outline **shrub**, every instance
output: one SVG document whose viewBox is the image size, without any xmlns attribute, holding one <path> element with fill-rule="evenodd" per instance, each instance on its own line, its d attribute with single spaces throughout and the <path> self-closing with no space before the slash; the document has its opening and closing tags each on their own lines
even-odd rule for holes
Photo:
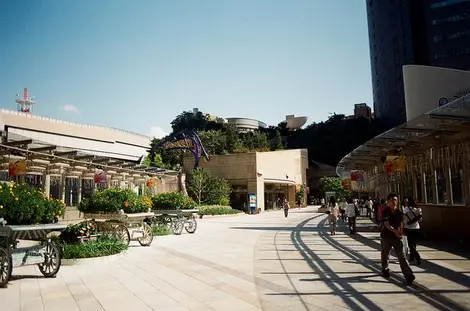
<svg viewBox="0 0 470 311">
<path fill-rule="evenodd" d="M 102 237 L 95 241 L 90 241 L 82 243 L 71 244 L 65 243 L 58 243 L 62 249 L 63 254 L 62 259 L 75 259 L 90 258 L 108 256 L 112 255 L 117 254 L 127 249 L 127 245 L 121 241 L 115 238 L 107 237 Z"/>
<path fill-rule="evenodd" d="M 242 213 L 242 211 L 236 210 L 229 206 L 213 205 L 207 205 L 203 206 L 199 206 L 198 209 L 198 215 L 228 215 Z"/>
<path fill-rule="evenodd" d="M 152 197 L 152 201 L 153 209 L 162 210 L 187 209 L 190 209 L 196 205 L 194 201 L 190 197 L 186 196 L 181 192 L 170 192 L 164 193 L 157 194 Z"/>
<path fill-rule="evenodd" d="M 90 198 L 85 199 L 80 202 L 78 209 L 82 212 L 86 213 L 103 212 L 116 213 L 122 210 L 127 213 L 147 212 L 151 206 L 151 202 L 149 198 L 145 197 L 140 197 L 133 191 L 129 189 L 110 188 L 105 190 L 95 191 Z"/>
<path fill-rule="evenodd" d="M 212 175 L 209 170 L 202 168 L 193 169 L 189 174 L 187 184 L 188 193 L 198 204 L 213 205 L 229 205 L 229 198 L 231 191 L 231 186 L 226 180 L 220 177 Z"/>
<path fill-rule="evenodd" d="M 42 223 L 49 223 L 57 221 L 64 212 L 65 210 L 65 204 L 61 201 L 45 198 L 42 192 L 36 188 L 27 184 L 10 182 L 9 184 L 0 184 L 0 217 L 5 218 L 8 224 L 15 225 L 24 225 Z"/>
<path fill-rule="evenodd" d="M 167 226 L 162 224 L 156 224 L 152 226 L 152 232 L 154 236 L 162 236 L 169 235 L 173 234 L 172 230 Z"/>
</svg>

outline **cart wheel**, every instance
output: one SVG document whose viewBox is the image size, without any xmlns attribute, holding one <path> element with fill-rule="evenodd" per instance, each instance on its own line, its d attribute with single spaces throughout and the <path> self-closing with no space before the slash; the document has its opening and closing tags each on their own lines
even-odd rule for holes
<svg viewBox="0 0 470 311">
<path fill-rule="evenodd" d="M 173 228 L 173 224 L 174 226 L 172 218 L 167 216 L 163 216 L 165 217 L 162 217 L 162 222 L 160 222 L 164 225 L 168 227 L 167 228 L 172 230 Z"/>
<path fill-rule="evenodd" d="M 38 265 L 40 271 L 44 276 L 49 278 L 51 277 L 55 277 L 59 270 L 61 265 L 61 254 L 60 250 L 54 242 L 49 241 L 44 244 L 44 262 Z"/>
<path fill-rule="evenodd" d="M 115 237 L 123 242 L 124 244 L 128 246 L 130 242 L 130 235 L 128 230 L 124 225 L 118 224 L 114 229 L 114 237 Z"/>
<path fill-rule="evenodd" d="M 185 227 L 186 232 L 190 234 L 194 234 L 196 231 L 197 227 L 197 223 L 196 219 L 194 215 L 192 215 L 188 218 L 187 222 L 187 225 Z"/>
<path fill-rule="evenodd" d="M 150 246 L 153 240 L 153 236 L 152 227 L 148 225 L 148 224 L 144 222 L 142 226 L 143 233 L 143 237 L 139 238 L 138 237 L 138 242 L 139 242 L 141 246 Z"/>
<path fill-rule="evenodd" d="M 8 286 L 7 285 L 11 276 L 12 272 L 12 258 L 10 253 L 5 249 L 1 247 L 0 248 L 0 288 L 4 288 Z"/>
<path fill-rule="evenodd" d="M 182 231 L 184 227 L 184 220 L 180 219 L 176 219 L 171 223 L 173 224 L 172 226 L 173 234 L 176 235 L 181 235 Z"/>
</svg>

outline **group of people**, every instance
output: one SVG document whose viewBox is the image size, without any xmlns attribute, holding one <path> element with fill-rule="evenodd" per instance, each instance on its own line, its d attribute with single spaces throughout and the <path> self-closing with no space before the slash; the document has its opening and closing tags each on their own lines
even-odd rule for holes
<svg viewBox="0 0 470 311">
<path fill-rule="evenodd" d="M 403 239 L 405 236 L 409 250 L 409 262 L 416 261 L 417 266 L 421 264 L 421 257 L 417 249 L 417 239 L 419 235 L 420 224 L 423 214 L 412 199 L 405 199 L 401 208 L 398 203 L 398 195 L 391 193 L 386 200 L 382 200 L 376 207 L 370 198 L 364 202 L 368 210 L 367 215 L 372 217 L 372 213 L 374 213 L 374 217 L 379 225 L 381 242 L 381 264 L 383 277 L 390 278 L 390 272 L 388 267 L 390 250 L 393 248 L 397 257 L 407 285 L 411 285 L 415 279 L 415 277 L 405 256 L 405 249 Z M 356 234 L 356 219 L 360 214 L 360 210 L 358 201 L 353 199 L 343 200 L 337 205 L 335 198 L 331 197 L 329 201 L 327 211 L 331 235 L 335 235 L 337 226 L 338 219 L 347 220 L 350 234 Z"/>
</svg>

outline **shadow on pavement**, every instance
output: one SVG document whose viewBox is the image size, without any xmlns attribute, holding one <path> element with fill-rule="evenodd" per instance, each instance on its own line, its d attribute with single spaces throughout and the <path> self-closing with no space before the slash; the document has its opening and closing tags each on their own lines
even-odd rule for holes
<svg viewBox="0 0 470 311">
<path fill-rule="evenodd" d="M 333 293 L 341 297 L 346 305 L 352 310 L 360 310 L 364 307 L 368 310 L 380 310 L 382 309 L 365 295 L 388 294 L 398 293 L 394 291 L 360 291 L 353 287 L 353 283 L 373 283 L 380 284 L 392 282 L 414 295 L 424 302 L 438 310 L 468 310 L 465 307 L 441 295 L 444 294 L 461 293 L 470 292 L 466 290 L 431 290 L 417 283 L 410 287 L 404 287 L 402 278 L 392 273 L 390 280 L 375 280 L 369 279 L 381 275 L 380 261 L 371 259 L 361 254 L 361 252 L 341 243 L 351 238 L 366 246 L 379 251 L 381 244 L 358 234 L 343 238 L 338 236 L 332 237 L 325 226 L 326 219 L 321 220 L 316 227 L 306 227 L 311 220 L 325 215 L 321 214 L 304 220 L 295 227 L 233 227 L 231 229 L 275 231 L 279 232 L 290 231 L 290 237 L 294 246 L 307 263 L 317 277 L 300 279 L 307 282 L 321 281 L 330 288 Z M 303 241 L 301 233 L 316 231 L 326 244 L 347 256 L 350 260 L 341 259 L 342 261 L 357 264 L 367 268 L 370 272 L 364 272 L 365 276 L 342 277 L 340 272 L 335 272 L 322 257 L 321 251 L 315 252 Z M 431 272 L 465 287 L 470 288 L 470 278 L 461 273 L 450 270 L 428 261 L 423 261 L 425 268 L 430 271 L 422 271 L 427 273 Z M 267 295 L 283 295 L 290 296 L 295 295 L 299 297 L 307 310 L 309 309 L 301 297 L 307 295 L 330 295 L 331 293 L 299 292 L 294 285 L 289 274 L 297 274 L 293 272 L 287 272 L 282 261 L 300 259 L 281 259 L 276 245 L 277 259 L 263 259 L 267 260 L 280 260 L 284 272 L 276 274 L 285 274 L 288 278 L 295 293 L 273 293 Z M 368 231 L 376 231 L 375 225 L 367 226 L 361 225 L 357 227 L 361 232 Z"/>
</svg>

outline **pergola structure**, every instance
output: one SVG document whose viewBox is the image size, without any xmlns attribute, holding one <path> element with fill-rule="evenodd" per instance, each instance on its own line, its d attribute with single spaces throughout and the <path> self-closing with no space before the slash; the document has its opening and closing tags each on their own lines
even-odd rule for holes
<svg viewBox="0 0 470 311">
<path fill-rule="evenodd" d="M 350 170 L 362 170 L 367 173 L 369 181 L 368 191 L 373 192 L 379 188 L 383 188 L 384 192 L 390 191 L 390 183 L 406 179 L 413 181 L 413 193 L 419 192 L 425 186 L 417 184 L 416 179 L 424 179 L 423 173 L 432 174 L 436 180 L 435 171 L 442 168 L 444 176 L 450 176 L 450 171 L 454 168 L 461 171 L 461 178 L 465 184 L 464 194 L 469 190 L 470 150 L 470 95 L 466 95 L 446 105 L 437 108 L 373 138 L 364 144 L 355 149 L 341 160 L 336 169 L 338 176 L 342 176 Z M 398 174 L 390 174 L 384 171 L 384 167 L 386 156 L 403 156 L 406 160 L 406 171 Z M 447 196 L 452 196 L 450 181 L 447 181 Z M 428 185 L 430 190 L 435 191 L 436 185 L 434 181 L 432 186 Z M 452 198 L 448 198 L 447 202 L 452 202 Z M 436 204 L 436 194 L 433 200 Z M 467 202 L 470 195 L 467 193 Z"/>
<path fill-rule="evenodd" d="M 22 137 L 15 140 L 8 139 L 4 136 L 3 141 L 0 145 L 0 162 L 3 175 L 9 174 L 9 164 L 22 160 L 26 161 L 26 174 L 17 177 L 23 180 L 25 175 L 37 176 L 41 179 L 40 185 L 43 189 L 45 195 L 49 195 L 51 180 L 56 180 L 60 183 L 59 198 L 66 201 L 66 181 L 73 181 L 77 188 L 75 191 L 77 195 L 74 203 L 80 202 L 82 193 L 82 181 L 86 181 L 94 188 L 114 186 L 115 187 L 130 187 L 141 186 L 144 190 L 146 181 L 151 178 L 157 178 L 161 180 L 165 178 L 175 178 L 178 172 L 156 167 L 150 167 L 140 164 L 141 161 L 130 161 L 114 158 L 97 156 L 86 152 L 44 143 Z M 98 184 L 93 183 L 96 172 L 106 172 L 106 183 Z M 4 180 L 10 179 L 6 176 Z"/>
</svg>

